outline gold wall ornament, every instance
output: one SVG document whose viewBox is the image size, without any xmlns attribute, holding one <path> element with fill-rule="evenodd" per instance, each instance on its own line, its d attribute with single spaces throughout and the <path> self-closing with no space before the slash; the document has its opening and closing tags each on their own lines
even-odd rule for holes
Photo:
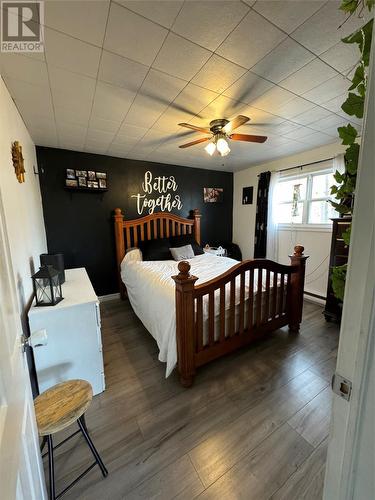
<svg viewBox="0 0 375 500">
<path fill-rule="evenodd" d="M 24 159 L 22 153 L 22 147 L 18 141 L 16 141 L 12 143 L 12 158 L 13 164 L 15 171 L 15 173 L 19 183 L 21 183 L 25 182 L 25 176 Z"/>
</svg>

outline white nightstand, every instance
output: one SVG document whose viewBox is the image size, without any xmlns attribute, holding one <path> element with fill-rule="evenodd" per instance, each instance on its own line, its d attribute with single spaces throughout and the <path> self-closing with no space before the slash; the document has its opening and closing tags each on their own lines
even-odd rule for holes
<svg viewBox="0 0 375 500">
<path fill-rule="evenodd" d="M 33 305 L 28 314 L 31 333 L 41 329 L 46 329 L 48 337 L 47 345 L 38 347 L 33 350 L 40 393 L 59 382 L 71 379 L 85 379 L 92 385 L 94 395 L 104 391 L 105 387 L 99 302 L 88 276 L 85 268 L 65 270 L 66 281 L 62 286 L 63 300 L 54 306 L 38 307 Z"/>
</svg>

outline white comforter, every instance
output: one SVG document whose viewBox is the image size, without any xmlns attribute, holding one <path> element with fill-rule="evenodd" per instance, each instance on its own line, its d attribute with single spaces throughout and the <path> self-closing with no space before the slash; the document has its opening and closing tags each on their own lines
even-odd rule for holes
<svg viewBox="0 0 375 500">
<path fill-rule="evenodd" d="M 175 284 L 171 276 L 178 274 L 178 262 L 170 260 L 166 261 L 145 261 L 126 255 L 121 265 L 121 277 L 127 288 L 128 296 L 134 311 L 145 327 L 156 340 L 159 350 L 159 360 L 166 363 L 166 378 L 170 375 L 177 362 L 175 301 Z M 238 263 L 234 260 L 226 257 L 220 257 L 207 253 L 190 259 L 191 273 L 198 277 L 196 284 L 202 284 L 220 275 Z M 254 292 L 256 292 L 256 270 L 254 276 Z M 236 282 L 236 290 L 239 287 Z M 248 288 L 248 282 L 245 287 Z"/>
</svg>

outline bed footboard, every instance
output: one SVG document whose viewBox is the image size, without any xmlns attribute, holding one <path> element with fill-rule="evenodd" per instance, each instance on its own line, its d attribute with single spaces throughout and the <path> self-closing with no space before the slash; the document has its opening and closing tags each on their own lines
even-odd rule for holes
<svg viewBox="0 0 375 500">
<path fill-rule="evenodd" d="M 173 277 L 176 285 L 176 331 L 178 366 L 181 384 L 186 388 L 192 385 L 196 369 L 214 359 L 229 353 L 260 338 L 267 333 L 288 324 L 291 332 L 298 332 L 302 317 L 305 264 L 307 257 L 303 255 L 304 247 L 298 244 L 294 249 L 294 254 L 290 255 L 291 265 L 287 266 L 264 259 L 260 259 L 244 261 L 220 276 L 201 285 L 194 285 L 198 278 L 190 274 L 190 263 L 182 261 L 178 264 L 179 274 Z"/>
</svg>

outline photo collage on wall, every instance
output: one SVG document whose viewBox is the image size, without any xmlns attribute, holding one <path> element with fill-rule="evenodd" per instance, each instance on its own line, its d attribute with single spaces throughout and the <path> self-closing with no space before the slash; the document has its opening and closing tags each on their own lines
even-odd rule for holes
<svg viewBox="0 0 375 500">
<path fill-rule="evenodd" d="M 86 190 L 99 191 L 107 190 L 108 187 L 107 182 L 107 174 L 103 172 L 70 169 L 66 169 L 66 173 L 65 186 L 68 188 L 74 188 Z"/>
</svg>

